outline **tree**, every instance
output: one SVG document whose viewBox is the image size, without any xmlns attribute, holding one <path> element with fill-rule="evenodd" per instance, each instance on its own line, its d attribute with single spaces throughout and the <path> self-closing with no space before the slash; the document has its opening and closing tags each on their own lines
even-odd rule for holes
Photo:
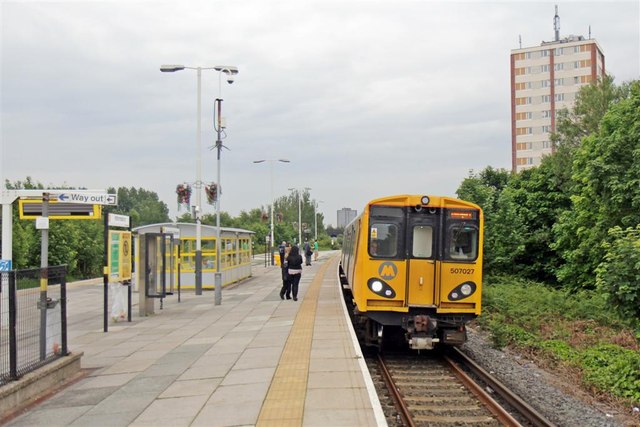
<svg viewBox="0 0 640 427">
<path fill-rule="evenodd" d="M 616 226 L 624 228 L 633 227 L 640 223 L 640 81 L 635 81 L 624 94 L 625 98 L 611 103 L 596 132 L 584 138 L 581 146 L 576 152 L 573 164 L 573 177 L 574 193 L 571 198 L 572 202 L 572 210 L 564 213 L 554 228 L 556 239 L 554 246 L 562 255 L 567 263 L 558 272 L 559 279 L 574 288 L 592 288 L 596 285 L 594 272 L 604 257 L 603 243 L 612 243 L 608 230 Z"/>
<path fill-rule="evenodd" d="M 118 201 L 118 205 L 112 212 L 130 216 L 132 227 L 136 227 L 149 224 L 169 222 L 168 209 L 167 205 L 163 202 L 159 200 L 157 193 L 140 188 L 138 189 L 132 187 L 128 189 L 124 186 L 117 189 Z M 117 191 L 113 188 L 109 188 L 108 192 L 113 194 Z"/>
</svg>

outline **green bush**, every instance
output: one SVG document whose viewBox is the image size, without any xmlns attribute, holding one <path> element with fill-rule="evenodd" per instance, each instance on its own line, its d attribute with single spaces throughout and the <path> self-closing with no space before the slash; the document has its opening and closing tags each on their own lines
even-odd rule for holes
<svg viewBox="0 0 640 427">
<path fill-rule="evenodd" d="M 608 330 L 613 337 L 619 331 L 632 325 L 637 326 L 637 320 L 624 319 L 611 309 L 607 296 L 595 291 L 568 292 L 551 288 L 541 284 L 507 276 L 487 278 L 483 290 L 483 311 L 479 324 L 490 332 L 494 346 L 498 348 L 509 346 L 533 350 L 553 361 L 568 363 L 582 370 L 584 382 L 588 385 L 616 396 L 634 401 L 640 401 L 640 353 L 611 343 L 602 343 Z M 571 345 L 576 339 L 581 349 Z M 575 336 L 576 329 L 580 331 L 580 336 Z M 599 343 L 587 345 L 595 341 Z"/>
<path fill-rule="evenodd" d="M 606 251 L 604 260 L 596 270 L 596 284 L 599 290 L 605 294 L 609 302 L 624 316 L 631 316 L 640 319 L 640 225 L 635 228 L 628 228 L 624 231 L 619 227 L 615 227 L 609 230 L 609 236 L 613 239 L 612 243 L 607 243 L 603 245 Z"/>
<path fill-rule="evenodd" d="M 640 402 L 640 353 L 609 344 L 603 344 L 583 351 L 580 355 L 580 364 L 584 371 L 584 381 L 600 389 L 608 391 L 617 396 L 630 399 L 636 402 Z"/>
</svg>

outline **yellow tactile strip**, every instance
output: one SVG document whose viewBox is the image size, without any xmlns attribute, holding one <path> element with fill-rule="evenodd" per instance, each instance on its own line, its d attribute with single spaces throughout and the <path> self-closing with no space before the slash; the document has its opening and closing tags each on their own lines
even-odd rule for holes
<svg viewBox="0 0 640 427">
<path fill-rule="evenodd" d="M 268 392 L 264 402 L 256 426 L 302 426 L 305 400 L 306 396 L 310 357 L 316 312 L 318 299 L 322 282 L 326 271 L 329 266 L 334 264 L 335 259 L 323 264 L 316 274 L 303 300 L 293 325 Z"/>
</svg>

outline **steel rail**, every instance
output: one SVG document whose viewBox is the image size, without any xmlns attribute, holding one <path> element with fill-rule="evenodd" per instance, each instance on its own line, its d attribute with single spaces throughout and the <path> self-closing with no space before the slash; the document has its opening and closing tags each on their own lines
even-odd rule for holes
<svg viewBox="0 0 640 427">
<path fill-rule="evenodd" d="M 444 359 L 455 374 L 464 384 L 482 403 L 504 426 L 513 427 L 521 427 L 521 424 L 516 420 L 501 406 L 479 385 L 474 381 L 452 360 L 448 356 L 444 356 Z"/>
<path fill-rule="evenodd" d="M 409 427 L 416 427 L 411 414 L 402 396 L 395 385 L 391 376 L 381 355 L 378 353 L 378 362 L 382 376 L 388 389 L 392 395 L 393 399 L 405 425 Z"/>
<path fill-rule="evenodd" d="M 542 415 L 518 396 L 512 392 L 504 385 L 457 348 L 452 348 L 455 355 L 459 359 L 492 389 L 530 422 L 537 427 L 556 427 L 553 423 L 548 420 Z"/>
</svg>

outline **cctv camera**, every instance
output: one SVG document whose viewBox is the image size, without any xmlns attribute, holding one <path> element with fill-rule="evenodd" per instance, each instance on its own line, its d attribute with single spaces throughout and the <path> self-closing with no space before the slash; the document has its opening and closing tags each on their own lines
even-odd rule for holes
<svg viewBox="0 0 640 427">
<path fill-rule="evenodd" d="M 227 76 L 227 80 L 228 84 L 232 84 L 234 81 L 235 80 L 233 75 L 232 74 L 228 74 Z"/>
</svg>

